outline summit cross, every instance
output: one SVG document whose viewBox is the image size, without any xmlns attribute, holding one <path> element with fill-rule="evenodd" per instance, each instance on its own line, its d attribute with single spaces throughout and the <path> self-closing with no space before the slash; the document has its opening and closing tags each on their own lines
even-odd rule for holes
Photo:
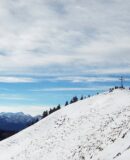
<svg viewBox="0 0 130 160">
<path fill-rule="evenodd" d="M 119 79 L 121 82 L 121 86 L 119 87 L 124 88 L 124 79 L 121 75 L 121 78 Z"/>
</svg>

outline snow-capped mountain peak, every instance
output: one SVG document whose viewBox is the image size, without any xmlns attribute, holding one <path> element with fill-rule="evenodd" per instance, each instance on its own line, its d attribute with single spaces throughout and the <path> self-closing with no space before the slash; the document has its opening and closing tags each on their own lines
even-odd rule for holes
<svg viewBox="0 0 130 160">
<path fill-rule="evenodd" d="M 5 130 L 13 131 L 17 131 L 21 130 L 25 128 L 34 121 L 34 117 L 33 117 L 29 115 L 27 115 L 22 112 L 13 113 L 7 112 L 1 112 L 0 115 L 0 130 L 2 130 L 7 131 Z"/>
</svg>

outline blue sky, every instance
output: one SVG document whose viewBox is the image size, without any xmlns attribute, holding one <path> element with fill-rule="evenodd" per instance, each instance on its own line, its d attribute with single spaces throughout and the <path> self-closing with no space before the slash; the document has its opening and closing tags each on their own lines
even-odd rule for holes
<svg viewBox="0 0 130 160">
<path fill-rule="evenodd" d="M 35 110 L 41 106 L 45 107 L 52 106 L 59 104 L 64 104 L 66 100 L 70 100 L 71 97 L 75 95 L 79 96 L 84 95 L 93 94 L 107 90 L 110 87 L 119 84 L 118 78 L 122 75 L 126 78 L 125 85 L 129 87 L 130 75 L 130 15 L 129 17 L 130 4 L 130 0 L 94 0 L 90 1 L 86 0 L 36 0 L 38 1 L 32 0 L 1 0 L 0 3 L 0 82 L 0 111 L 10 110 L 12 106 L 14 111 L 17 108 L 23 109 L 30 107 L 35 107 Z"/>
</svg>

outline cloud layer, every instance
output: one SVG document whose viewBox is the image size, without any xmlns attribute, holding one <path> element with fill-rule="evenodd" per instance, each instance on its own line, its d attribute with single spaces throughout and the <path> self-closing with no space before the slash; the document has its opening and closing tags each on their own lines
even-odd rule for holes
<svg viewBox="0 0 130 160">
<path fill-rule="evenodd" d="M 37 106 L 27 106 L 29 107 L 21 106 L 14 107 L 8 106 L 0 106 L 0 111 L 3 112 L 14 112 L 12 113 L 22 112 L 26 114 L 29 114 L 33 116 L 42 115 L 43 111 L 45 110 L 49 110 L 52 106 L 45 107 Z"/>
<path fill-rule="evenodd" d="M 60 74 L 64 75 L 67 74 L 74 74 L 99 73 L 130 73 L 129 67 L 130 65 L 130 30 L 129 32 L 130 24 L 130 15 L 129 17 L 130 4 L 130 0 L 112 0 L 108 1 L 102 0 L 96 1 L 80 0 L 82 1 L 72 0 L 50 0 L 46 1 L 40 0 L 35 1 L 33 0 L 20 0 L 16 1 L 12 0 L 1 0 L 0 3 L 0 55 L 0 72 L 1 76 L 10 74 L 17 75 L 21 74 L 34 75 Z"/>
</svg>

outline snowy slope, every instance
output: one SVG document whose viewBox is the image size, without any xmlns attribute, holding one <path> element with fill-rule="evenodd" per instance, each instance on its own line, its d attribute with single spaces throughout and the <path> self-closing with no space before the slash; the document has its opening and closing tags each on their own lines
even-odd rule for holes
<svg viewBox="0 0 130 160">
<path fill-rule="evenodd" d="M 100 154 L 97 159 L 97 157 L 96 156 L 96 160 L 99 158 L 101 160 L 110 160 L 114 159 L 119 160 L 129 160 L 130 158 L 130 126 L 129 129 L 124 131 L 124 133 L 120 135 L 120 136 L 115 143 L 114 143 L 110 145 L 102 152 Z"/>
<path fill-rule="evenodd" d="M 91 160 L 130 160 L 130 96 L 130 91 L 126 90 L 115 90 L 114 92 L 101 94 L 76 103 L 70 105 L 56 112 L 34 125 L 28 128 L 14 136 L 1 142 L 0 143 L 0 159 L 3 160 Z"/>
</svg>

